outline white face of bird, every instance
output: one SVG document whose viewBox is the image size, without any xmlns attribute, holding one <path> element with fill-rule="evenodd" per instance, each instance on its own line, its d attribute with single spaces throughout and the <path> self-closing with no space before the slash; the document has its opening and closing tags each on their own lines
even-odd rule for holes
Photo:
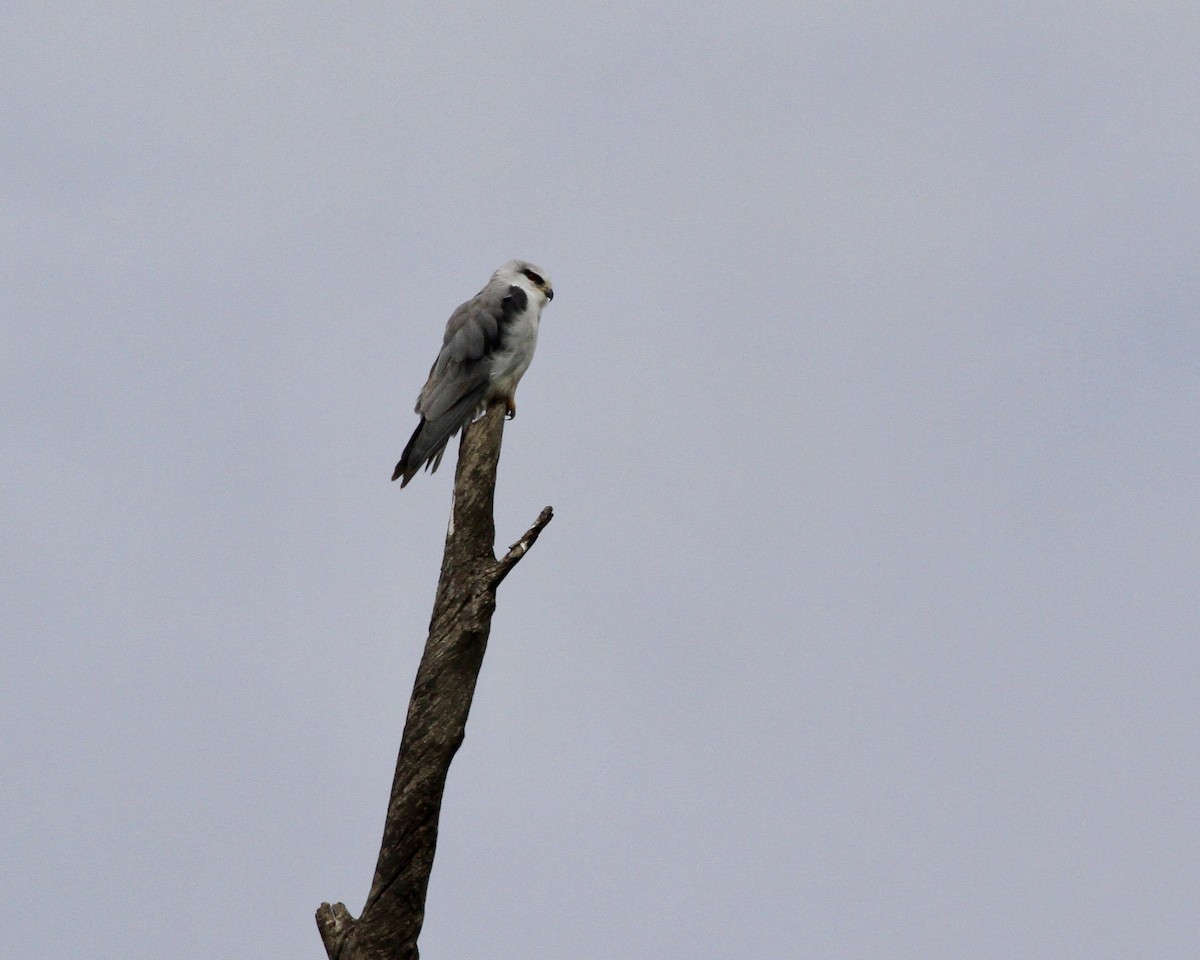
<svg viewBox="0 0 1200 960">
<path fill-rule="evenodd" d="M 534 265 L 525 261 L 515 260 L 504 265 L 497 273 L 498 277 L 511 284 L 519 286 L 543 306 L 554 297 L 552 285 L 541 269 Z"/>
</svg>

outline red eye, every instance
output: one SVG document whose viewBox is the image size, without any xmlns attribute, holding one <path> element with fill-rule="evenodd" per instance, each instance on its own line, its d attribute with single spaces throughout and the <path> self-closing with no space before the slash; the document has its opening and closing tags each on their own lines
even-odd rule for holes
<svg viewBox="0 0 1200 960">
<path fill-rule="evenodd" d="M 524 270 L 523 272 L 526 277 L 532 281 L 536 286 L 541 286 L 545 283 L 542 277 L 530 270 Z"/>
</svg>

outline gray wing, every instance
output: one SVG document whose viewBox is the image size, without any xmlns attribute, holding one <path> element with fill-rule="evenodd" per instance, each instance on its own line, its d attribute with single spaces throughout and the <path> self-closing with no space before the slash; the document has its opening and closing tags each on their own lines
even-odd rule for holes
<svg viewBox="0 0 1200 960">
<path fill-rule="evenodd" d="M 480 406 L 485 402 L 490 380 L 492 357 L 502 346 L 507 326 L 527 307 L 527 295 L 519 287 L 502 284 L 489 284 L 479 294 L 456 309 L 447 324 L 442 348 L 430 371 L 429 377 L 417 400 L 415 411 L 423 417 L 396 466 L 392 479 L 402 478 L 402 488 L 425 465 L 436 471 L 450 438 L 473 419 Z"/>
</svg>

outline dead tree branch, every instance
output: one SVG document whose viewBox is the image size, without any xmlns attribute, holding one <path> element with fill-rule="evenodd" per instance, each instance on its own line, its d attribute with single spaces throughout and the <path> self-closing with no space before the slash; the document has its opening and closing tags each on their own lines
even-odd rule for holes
<svg viewBox="0 0 1200 960">
<path fill-rule="evenodd" d="M 468 714 L 489 635 L 497 587 L 532 546 L 553 515 L 547 506 L 529 529 L 499 560 L 494 554 L 494 489 L 504 423 L 504 405 L 493 407 L 463 433 L 457 465 L 452 513 L 428 638 L 412 691 L 372 886 L 360 917 L 355 920 L 344 905 L 323 903 L 316 912 L 317 924 L 330 960 L 416 960 L 429 878 L 435 852 L 439 815 L 448 768 L 463 739 Z"/>
</svg>

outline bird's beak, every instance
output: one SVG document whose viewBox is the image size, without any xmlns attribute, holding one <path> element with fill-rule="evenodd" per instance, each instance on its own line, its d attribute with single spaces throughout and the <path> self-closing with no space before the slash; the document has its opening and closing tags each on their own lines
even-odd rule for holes
<svg viewBox="0 0 1200 960">
<path fill-rule="evenodd" d="M 548 301 L 549 300 L 553 300 L 554 296 L 554 292 L 552 288 L 546 285 L 543 289 Z"/>
</svg>

